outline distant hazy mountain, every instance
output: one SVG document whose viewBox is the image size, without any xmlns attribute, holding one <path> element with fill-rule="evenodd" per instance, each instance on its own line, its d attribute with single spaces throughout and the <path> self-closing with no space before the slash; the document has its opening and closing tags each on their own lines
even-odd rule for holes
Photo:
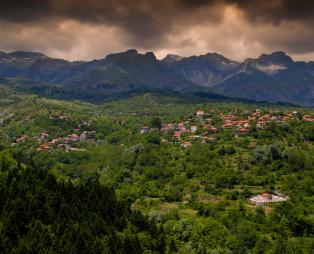
<svg viewBox="0 0 314 254">
<path fill-rule="evenodd" d="M 258 59 L 247 59 L 234 70 L 233 73 L 214 86 L 215 90 L 230 96 L 255 100 L 273 102 L 282 101 L 309 106 L 314 106 L 314 73 L 312 63 L 298 62 L 294 62 L 291 57 L 287 56 L 284 52 L 276 52 L 268 55 L 262 54 Z"/>
<path fill-rule="evenodd" d="M 310 106 L 314 106 L 314 62 L 296 62 L 283 52 L 275 52 L 271 54 L 263 54 L 255 59 L 247 59 L 241 63 L 229 59 L 216 53 L 210 53 L 199 56 L 183 57 L 176 55 L 167 55 L 163 60 L 158 60 L 152 52 L 141 54 L 134 50 L 129 50 L 125 52 L 111 54 L 102 59 L 88 62 L 70 62 L 65 60 L 50 58 L 40 53 L 19 51 L 11 53 L 0 52 L 0 78 L 21 78 L 36 82 L 36 89 L 40 90 L 40 82 L 48 85 L 61 93 L 65 91 L 69 93 L 74 90 L 84 94 L 103 96 L 141 90 L 155 90 L 169 92 L 178 92 L 182 94 L 215 92 L 222 95 L 259 101 L 278 102 L 286 102 Z"/>
<path fill-rule="evenodd" d="M 183 58 L 178 61 L 169 62 L 169 66 L 178 74 L 182 76 L 193 83 L 208 87 L 211 87 L 222 80 L 226 77 L 231 74 L 234 69 L 240 64 L 227 58 L 223 56 L 216 53 L 207 53 L 209 54 L 198 56 L 194 56 Z"/>
<path fill-rule="evenodd" d="M 177 62 L 184 58 L 185 57 L 182 57 L 178 55 L 173 54 L 168 54 L 164 59 L 163 57 L 162 62 L 170 64 Z"/>
<path fill-rule="evenodd" d="M 156 59 L 155 55 L 151 52 L 144 54 L 140 54 L 135 50 L 129 50 L 125 52 L 108 55 L 103 59 L 86 62 L 71 62 L 60 59 L 53 59 L 38 53 L 26 52 L 18 52 L 0 55 L 0 77 L 5 78 L 20 78 L 34 81 L 34 86 L 24 80 L 15 79 L 12 84 L 16 85 L 20 88 L 24 86 L 40 94 L 44 93 L 55 94 L 66 93 L 64 97 L 68 97 L 75 93 L 79 98 L 106 97 L 118 94 L 140 91 L 154 91 L 171 93 L 175 92 L 183 94 L 191 94 L 199 92 L 210 92 L 207 88 L 195 84 L 178 74 L 168 66 Z M 41 85 L 37 82 L 42 82 L 46 84 Z"/>
</svg>

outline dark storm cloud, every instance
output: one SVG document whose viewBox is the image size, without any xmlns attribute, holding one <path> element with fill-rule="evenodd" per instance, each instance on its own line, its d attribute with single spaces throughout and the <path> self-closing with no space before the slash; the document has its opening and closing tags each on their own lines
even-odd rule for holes
<svg viewBox="0 0 314 254">
<path fill-rule="evenodd" d="M 41 22 L 47 22 L 66 19 L 72 19 L 77 21 L 108 25 L 120 27 L 130 36 L 130 40 L 138 43 L 150 45 L 157 44 L 172 30 L 174 25 L 185 25 L 206 20 L 217 20 L 221 16 L 218 8 L 206 11 L 206 15 L 197 15 L 199 7 L 203 5 L 201 0 L 194 2 L 187 0 L 180 1 L 178 0 L 156 0 L 151 1 L 139 0 L 65 0 L 62 1 L 56 0 L 0 0 L 0 19 L 4 21 L 13 22 L 28 22 L 32 23 Z M 206 4 L 210 4 L 211 6 L 218 5 L 218 1 L 206 1 Z"/>
<path fill-rule="evenodd" d="M 73 48 L 77 47 L 81 50 L 92 50 L 86 44 L 95 43 L 105 51 L 113 48 L 117 45 L 124 48 L 133 47 L 163 51 L 175 49 L 180 49 L 195 48 L 197 53 L 203 50 L 218 50 L 236 55 L 236 47 L 240 47 L 249 54 L 257 49 L 284 49 L 291 53 L 301 54 L 314 52 L 314 32 L 312 28 L 314 21 L 314 0 L 185 0 L 0 0 L 0 33 L 2 40 L 0 44 L 0 49 L 15 48 L 8 45 L 23 46 L 28 49 L 36 49 L 57 52 L 68 50 L 73 43 Z M 98 34 L 97 38 L 87 38 L 91 34 Z M 85 29 L 78 29 L 84 25 Z M 238 16 L 233 16 L 236 11 Z M 228 16 L 232 15 L 233 21 Z M 36 41 L 32 39 L 36 36 Z M 110 40 L 106 40 L 106 35 Z"/>
<path fill-rule="evenodd" d="M 152 23 L 153 18 L 179 19 L 179 16 L 172 17 L 167 14 L 183 14 L 189 16 L 195 9 L 211 7 L 217 5 L 223 6 L 226 5 L 235 5 L 242 10 L 252 19 L 261 19 L 267 21 L 274 21 L 279 22 L 283 20 L 306 19 L 314 19 L 313 11 L 314 5 L 314 1 L 310 0 L 250 0 L 87 0 L 1 0 L 0 5 L 0 18 L 12 21 L 34 21 L 51 17 L 58 17 L 71 18 L 84 21 L 99 22 L 118 22 L 124 19 L 131 22 L 131 17 L 136 20 Z"/>
<path fill-rule="evenodd" d="M 247 16 L 251 21 L 270 22 L 275 24 L 279 22 L 286 21 L 314 21 L 314 1 L 310 0 L 271 0 L 267 1 L 255 0 L 238 0 L 236 1 L 232 0 L 228 0 L 228 3 L 236 5 L 239 8 L 244 11 Z"/>
<path fill-rule="evenodd" d="M 180 13 L 188 16 L 193 13 L 191 11 L 203 6 L 219 4 L 224 1 L 214 0 L 209 1 L 199 0 L 194 1 L 188 0 L 87 0 L 27 0 L 2 0 L 0 3 L 0 18 L 14 22 L 27 21 L 37 21 L 41 19 L 54 18 L 70 18 L 82 21 L 97 22 L 121 22 L 127 25 L 126 21 L 133 22 L 141 21 L 151 23 L 160 19 L 165 18 L 168 20 L 173 20 L 180 19 L 180 16 L 172 16 L 167 14 L 176 14 Z"/>
</svg>

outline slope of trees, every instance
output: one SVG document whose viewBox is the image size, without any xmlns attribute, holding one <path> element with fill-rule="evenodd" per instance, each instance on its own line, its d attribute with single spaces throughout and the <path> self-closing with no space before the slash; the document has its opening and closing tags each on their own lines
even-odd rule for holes
<svg viewBox="0 0 314 254">
<path fill-rule="evenodd" d="M 271 123 L 265 128 L 251 127 L 246 134 L 235 136 L 234 130 L 222 129 L 211 135 L 214 139 L 207 143 L 196 141 L 187 149 L 172 141 L 172 133 L 164 133 L 159 129 L 162 123 L 182 122 L 201 108 L 211 113 L 213 125 L 221 125 L 220 112 L 234 112 L 239 115 L 256 109 L 258 105 L 248 104 L 214 103 L 187 103 L 175 97 L 156 97 L 148 94 L 130 99 L 97 105 L 80 102 L 67 102 L 27 96 L 23 97 L 4 91 L 0 96 L 0 114 L 4 112 L 4 122 L 0 130 L 0 253 L 189 253 L 267 253 L 312 254 L 314 247 L 314 186 L 314 146 L 313 123 L 301 120 L 304 113 L 313 114 L 311 109 L 296 109 L 299 113 L 293 122 Z M 48 151 L 37 151 L 39 134 L 43 131 L 49 132 L 49 140 L 71 134 L 77 128 L 88 131 L 97 131 L 94 138 L 70 144 L 85 151 L 67 152 L 56 147 Z M 287 202 L 273 203 L 261 208 L 251 204 L 247 198 L 264 192 L 281 193 L 290 197 Z M 292 109 L 259 105 L 261 112 L 286 112 Z M 144 124 L 152 127 L 152 132 L 142 135 L 139 131 Z M 11 145 L 15 139 L 25 134 L 29 137 L 25 142 Z M 59 115 L 68 115 L 68 120 L 54 119 Z M 91 122 L 90 126 L 81 125 L 85 122 Z"/>
<path fill-rule="evenodd" d="M 101 185 L 96 177 L 90 177 L 80 184 L 74 185 L 70 182 L 57 182 L 55 178 L 45 170 L 41 169 L 25 167 L 18 163 L 7 153 L 2 153 L 0 160 L 1 179 L 0 186 L 0 253 L 131 253 L 143 253 L 146 249 L 150 253 L 163 253 L 165 248 L 164 236 L 162 228 L 158 228 L 154 222 L 148 219 L 138 212 L 132 212 L 128 202 L 117 201 L 113 189 Z"/>
</svg>

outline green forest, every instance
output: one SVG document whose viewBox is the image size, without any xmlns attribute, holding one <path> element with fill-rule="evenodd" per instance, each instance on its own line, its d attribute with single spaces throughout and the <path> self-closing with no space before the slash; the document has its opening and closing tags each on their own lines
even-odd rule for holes
<svg viewBox="0 0 314 254">
<path fill-rule="evenodd" d="M 62 101 L 19 92 L 1 85 L 0 90 L 0 253 L 190 253 L 229 254 L 236 253 L 273 254 L 292 253 L 309 254 L 314 252 L 314 110 L 307 108 L 257 103 L 214 100 L 193 101 L 180 97 L 146 93 L 132 97 L 96 104 L 80 101 Z M 268 197 L 262 202 L 252 202 L 252 197 Z M 270 197 L 285 197 L 279 202 Z"/>
</svg>

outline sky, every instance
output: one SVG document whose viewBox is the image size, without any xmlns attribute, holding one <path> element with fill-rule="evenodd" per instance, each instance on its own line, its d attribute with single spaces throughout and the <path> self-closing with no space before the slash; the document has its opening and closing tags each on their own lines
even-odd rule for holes
<svg viewBox="0 0 314 254">
<path fill-rule="evenodd" d="M 6 52 L 20 50 L 41 52 L 53 57 L 71 60 L 89 60 L 102 58 L 109 53 L 124 51 L 131 48 L 135 48 L 141 52 L 153 51 L 157 57 L 161 58 L 170 53 L 185 56 L 205 54 L 209 52 L 216 52 L 235 60 L 243 60 L 249 57 L 257 57 L 261 54 L 277 51 L 284 51 L 297 60 L 314 60 L 314 0 L 308 0 L 138 0 L 0 0 L 0 51 Z"/>
</svg>

